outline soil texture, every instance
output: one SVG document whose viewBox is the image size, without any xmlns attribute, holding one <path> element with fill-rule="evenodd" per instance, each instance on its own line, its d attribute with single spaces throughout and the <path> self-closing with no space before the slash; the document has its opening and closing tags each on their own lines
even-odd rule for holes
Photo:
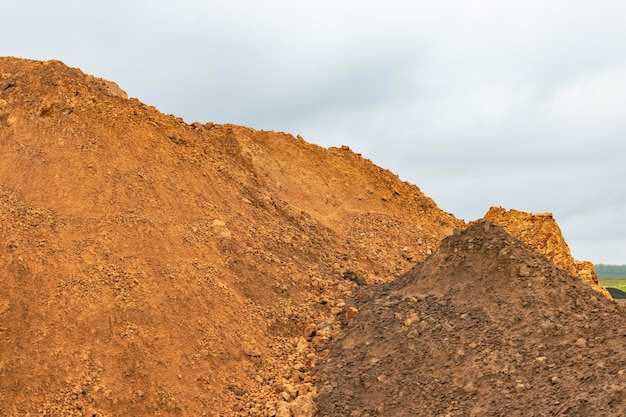
<svg viewBox="0 0 626 417">
<path fill-rule="evenodd" d="M 508 233 L 523 241 L 547 257 L 559 267 L 568 271 L 578 276 L 596 290 L 606 297 L 611 298 L 609 292 L 600 285 L 592 263 L 588 261 L 578 261 L 574 259 L 557 223 L 551 213 L 542 213 L 536 214 L 523 212 L 515 209 L 507 210 L 501 207 L 491 207 L 484 217 L 486 219 L 504 225 Z"/>
<path fill-rule="evenodd" d="M 0 415 L 90 416 L 152 415 L 237 416 L 275 415 L 304 408 L 314 394 L 309 372 L 322 353 L 321 345 L 340 327 L 337 319 L 357 285 L 391 280 L 436 249 L 442 238 L 464 223 L 442 210 L 417 188 L 344 147 L 325 149 L 288 134 L 213 123 L 189 123 L 128 97 L 115 83 L 92 77 L 56 61 L 43 62 L 0 57 L 0 410 Z"/>
<path fill-rule="evenodd" d="M 0 416 L 234 416 L 289 417 L 383 415 L 614 415 L 623 410 L 623 312 L 607 298 L 491 223 L 480 223 L 460 234 L 466 223 L 443 211 L 416 187 L 344 146 L 325 149 L 288 134 L 209 122 L 188 122 L 129 97 L 116 83 L 91 76 L 58 62 L 0 57 Z M 559 232 L 550 248 L 560 254 L 566 244 Z M 531 223 L 523 223 L 531 240 L 540 236 Z"/>
<path fill-rule="evenodd" d="M 626 384 L 626 316 L 622 308 L 521 241 L 508 234 L 503 226 L 481 219 L 444 240 L 436 253 L 393 282 L 358 289 L 353 318 L 345 320 L 345 327 L 329 346 L 330 353 L 316 367 L 315 374 L 319 395 L 317 401 L 320 416 L 619 416 L 626 414 L 624 391 Z"/>
</svg>

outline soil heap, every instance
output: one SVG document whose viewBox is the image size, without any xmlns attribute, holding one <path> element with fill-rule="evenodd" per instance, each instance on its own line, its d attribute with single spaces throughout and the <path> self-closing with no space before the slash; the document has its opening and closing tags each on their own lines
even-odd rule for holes
<svg viewBox="0 0 626 417">
<path fill-rule="evenodd" d="M 557 267 L 544 256 L 506 232 L 503 226 L 481 219 L 444 240 L 437 252 L 395 281 L 359 289 L 356 304 L 344 329 L 330 344 L 328 356 L 316 366 L 315 375 L 319 394 L 317 401 L 320 416 L 592 416 L 622 416 L 626 414 L 625 390 L 626 382 L 626 313 L 616 303 L 599 294 L 571 273 Z"/>
<path fill-rule="evenodd" d="M 324 149 L 287 134 L 209 123 L 188 123 L 128 97 L 115 83 L 93 77 L 55 61 L 43 62 L 0 57 L 0 319 L 0 415 L 91 416 L 152 415 L 283 415 L 310 405 L 314 390 L 309 370 L 324 353 L 321 347 L 339 326 L 338 321 L 354 288 L 364 283 L 388 281 L 436 250 L 442 238 L 464 223 L 440 209 L 417 188 L 344 147 Z"/>
<path fill-rule="evenodd" d="M 505 226 L 507 232 L 526 243 L 550 259 L 559 267 L 573 274 L 577 275 L 593 288 L 608 298 L 613 298 L 600 284 L 592 263 L 588 261 L 578 261 L 574 259 L 557 223 L 551 213 L 532 214 L 513 209 L 507 210 L 501 207 L 491 207 L 484 218 L 491 221 Z"/>
</svg>

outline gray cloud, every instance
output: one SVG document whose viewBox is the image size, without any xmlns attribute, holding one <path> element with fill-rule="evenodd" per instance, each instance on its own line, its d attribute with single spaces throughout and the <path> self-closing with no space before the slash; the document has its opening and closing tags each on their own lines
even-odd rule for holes
<svg viewBox="0 0 626 417">
<path fill-rule="evenodd" d="M 418 186 L 446 210 L 468 220 L 482 216 L 492 204 L 526 211 L 553 211 L 576 257 L 604 263 L 626 263 L 626 232 L 623 222 L 626 194 L 622 171 L 626 153 L 626 54 L 622 51 L 626 35 L 626 4 L 620 1 L 598 0 L 504 2 L 495 0 L 389 1 L 233 1 L 42 1 L 10 2 L 3 10 L 2 38 L 12 40 L 2 47 L 6 54 L 38 59 L 56 58 L 95 75 L 115 80 L 134 97 L 190 121 L 230 122 L 265 129 L 288 131 L 325 147 L 345 144 Z"/>
</svg>

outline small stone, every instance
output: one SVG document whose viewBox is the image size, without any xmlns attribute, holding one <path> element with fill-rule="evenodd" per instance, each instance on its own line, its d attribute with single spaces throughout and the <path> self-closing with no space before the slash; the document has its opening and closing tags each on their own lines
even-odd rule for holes
<svg viewBox="0 0 626 417">
<path fill-rule="evenodd" d="M 476 388 L 473 382 L 474 381 L 470 381 L 463 387 L 463 391 L 467 393 L 472 393 L 476 392 Z"/>
<path fill-rule="evenodd" d="M 284 393 L 286 393 L 292 398 L 296 398 L 297 396 L 297 390 L 295 386 L 291 384 L 288 383 L 283 385 L 283 389 Z"/>
<path fill-rule="evenodd" d="M 587 344 L 586 339 L 582 338 L 578 338 L 575 343 L 576 346 L 579 347 L 586 347 Z"/>
<path fill-rule="evenodd" d="M 527 265 L 522 265 L 520 268 L 519 272 L 519 276 L 522 277 L 529 277 L 530 275 L 530 270 Z"/>
<path fill-rule="evenodd" d="M 311 417 L 317 412 L 317 408 L 310 394 L 305 396 L 300 396 L 288 406 L 291 413 L 291 415 L 301 417 Z"/>
<path fill-rule="evenodd" d="M 419 321 L 419 318 L 417 314 L 415 313 L 411 313 L 405 320 L 404 322 L 405 326 L 409 326 L 413 324 L 414 323 Z"/>
<path fill-rule="evenodd" d="M 358 309 L 354 307 L 349 307 L 346 312 L 345 315 L 346 319 L 350 320 L 355 317 L 358 312 Z"/>
<path fill-rule="evenodd" d="M 311 383 L 302 383 L 298 388 L 298 394 L 299 396 L 306 395 L 311 392 L 317 391 L 316 390 Z"/>
<path fill-rule="evenodd" d="M 327 349 L 325 349 L 321 351 L 317 354 L 318 359 L 321 360 L 322 360 L 328 356 L 329 352 L 329 350 Z"/>
<path fill-rule="evenodd" d="M 308 344 L 306 340 L 304 338 L 300 337 L 298 340 L 298 342 L 296 348 L 296 352 L 301 353 L 302 353 L 306 352 L 308 348 Z"/>
<path fill-rule="evenodd" d="M 310 338 L 314 336 L 316 334 L 317 330 L 317 325 L 312 323 L 311 323 L 307 325 L 304 330 L 304 336 L 308 338 Z"/>
<path fill-rule="evenodd" d="M 292 417 L 291 412 L 287 403 L 283 401 L 282 401 L 277 404 L 276 408 L 275 417 Z"/>
<path fill-rule="evenodd" d="M 229 240 L 232 236 L 230 231 L 222 220 L 216 219 L 215 219 L 212 224 L 213 231 L 216 238 L 221 239 Z"/>
</svg>

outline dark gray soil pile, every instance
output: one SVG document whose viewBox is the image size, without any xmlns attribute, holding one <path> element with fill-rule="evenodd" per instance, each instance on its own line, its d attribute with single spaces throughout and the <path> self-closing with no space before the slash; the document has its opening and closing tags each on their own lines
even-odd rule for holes
<svg viewBox="0 0 626 417">
<path fill-rule="evenodd" d="M 603 297 L 575 276 L 558 268 L 545 257 L 505 232 L 503 227 L 480 219 L 463 231 L 445 239 L 436 253 L 393 282 L 359 289 L 356 303 L 358 312 L 330 345 L 328 356 L 317 365 L 315 377 L 319 393 L 317 401 L 320 416 L 626 416 L 624 393 L 626 386 L 626 314 L 616 303 Z"/>
<path fill-rule="evenodd" d="M 613 299 L 620 300 L 625 300 L 626 298 L 626 292 L 616 288 L 609 288 L 611 287 L 607 288 L 608 292 L 609 292 Z"/>
</svg>

